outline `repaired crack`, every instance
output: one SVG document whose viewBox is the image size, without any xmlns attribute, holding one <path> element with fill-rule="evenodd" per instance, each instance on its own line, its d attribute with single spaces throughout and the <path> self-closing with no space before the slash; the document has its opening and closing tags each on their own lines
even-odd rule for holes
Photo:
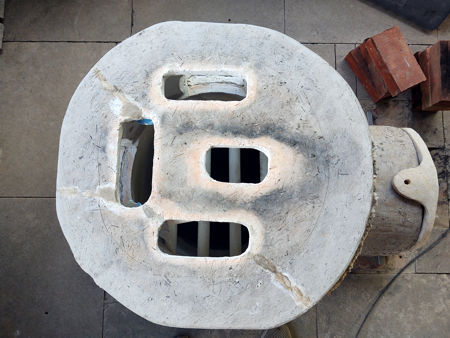
<svg viewBox="0 0 450 338">
<path fill-rule="evenodd" d="M 312 303 L 309 297 L 303 294 L 303 293 L 288 276 L 278 271 L 277 267 L 268 259 L 261 255 L 254 255 L 254 262 L 265 270 L 271 272 L 276 282 L 286 290 L 289 292 L 296 304 L 308 308 L 310 307 Z"/>
<path fill-rule="evenodd" d="M 99 69 L 95 68 L 93 71 L 96 77 L 104 89 L 109 92 L 121 102 L 123 106 L 122 109 L 128 118 L 138 119 L 142 119 L 142 112 L 144 109 L 135 101 L 129 97 L 119 88 L 115 85 L 109 82 L 103 74 Z"/>
</svg>

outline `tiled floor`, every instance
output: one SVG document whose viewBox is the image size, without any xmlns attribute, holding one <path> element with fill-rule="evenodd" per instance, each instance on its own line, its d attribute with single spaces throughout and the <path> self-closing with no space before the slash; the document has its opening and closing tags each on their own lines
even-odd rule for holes
<svg viewBox="0 0 450 338">
<path fill-rule="evenodd" d="M 59 131 L 66 107 L 78 83 L 95 62 L 117 43 L 149 25 L 168 20 L 190 20 L 256 24 L 283 32 L 303 43 L 320 55 L 341 73 L 355 92 L 364 108 L 374 111 L 376 124 L 413 127 L 420 132 L 430 148 L 439 170 L 440 188 L 440 203 L 433 238 L 437 238 L 449 225 L 448 191 L 450 143 L 450 113 L 419 114 L 410 112 L 410 93 L 374 105 L 342 59 L 346 53 L 365 38 L 397 24 L 415 52 L 440 39 L 450 39 L 450 17 L 445 21 L 439 30 L 426 32 L 362 1 L 352 0 L 335 1 L 253 0 L 246 1 L 168 0 L 88 0 L 68 1 L 46 0 L 6 0 L 4 25 L 5 33 L 0 65 L 0 336 L 60 337 L 64 336 L 85 337 L 159 337 L 186 334 L 193 336 L 260 336 L 260 332 L 221 332 L 169 329 L 152 324 L 135 315 L 102 291 L 77 265 L 59 227 L 55 211 L 55 181 Z M 450 236 L 422 257 L 399 278 L 377 306 L 362 331 L 362 336 L 446 336 L 450 330 Z M 354 336 L 363 317 L 377 293 L 408 260 L 412 255 L 392 257 L 385 268 L 373 273 L 363 270 L 350 274 L 339 288 L 305 315 L 290 324 L 297 336 L 308 337 Z"/>
</svg>

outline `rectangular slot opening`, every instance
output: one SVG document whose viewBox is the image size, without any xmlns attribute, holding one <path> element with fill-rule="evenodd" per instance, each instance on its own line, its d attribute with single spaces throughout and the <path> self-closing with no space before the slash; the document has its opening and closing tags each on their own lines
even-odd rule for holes
<svg viewBox="0 0 450 338">
<path fill-rule="evenodd" d="M 210 176 L 212 178 L 217 181 L 232 183 L 251 183 L 256 184 L 262 182 L 268 171 L 268 158 L 264 153 L 256 149 L 250 148 L 235 148 L 216 147 L 209 149 L 206 155 L 206 169 Z"/>
<path fill-rule="evenodd" d="M 144 119 L 122 123 L 122 137 L 120 141 L 119 175 L 118 196 L 122 205 L 129 207 L 136 207 L 146 203 L 151 194 L 152 186 L 153 157 L 154 149 L 154 126 L 152 120 Z"/>
<path fill-rule="evenodd" d="M 241 224 L 220 222 L 198 221 L 193 222 L 173 221 L 165 221 L 161 227 L 158 236 L 158 246 L 160 250 L 167 254 L 179 256 L 204 257 L 227 257 L 240 255 L 247 250 L 249 242 L 249 233 L 247 227 Z"/>
<path fill-rule="evenodd" d="M 234 75 L 214 74 L 175 74 L 164 76 L 163 80 L 164 86 L 164 96 L 170 100 L 188 100 L 211 101 L 242 101 L 247 95 L 247 83 L 242 77 Z"/>
</svg>

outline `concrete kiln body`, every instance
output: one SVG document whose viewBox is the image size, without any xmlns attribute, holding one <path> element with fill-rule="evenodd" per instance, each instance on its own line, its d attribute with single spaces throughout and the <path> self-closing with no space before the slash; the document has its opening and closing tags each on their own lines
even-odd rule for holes
<svg viewBox="0 0 450 338">
<path fill-rule="evenodd" d="M 134 312 L 155 323 L 177 327 L 258 329 L 273 327 L 294 319 L 316 304 L 342 277 L 360 246 L 372 206 L 373 171 L 371 139 L 364 113 L 350 87 L 324 60 L 296 41 L 280 33 L 268 29 L 246 25 L 169 22 L 153 26 L 131 37 L 114 48 L 97 63 L 82 81 L 69 104 L 61 132 L 57 185 L 57 211 L 61 226 L 78 263 L 101 287 Z M 236 222 L 246 226 L 250 236 L 248 249 L 242 255 L 231 257 L 188 257 L 165 254 L 157 245 L 159 228 L 166 221 L 207 221 Z M 123 124 L 134 120 L 151 120 L 155 129 L 152 187 L 150 199 L 142 206 L 128 207 L 119 202 L 120 142 Z M 268 174 L 260 184 L 217 182 L 210 177 L 204 167 L 207 150 L 216 146 L 258 149 L 268 157 Z M 164 80 L 171 75 L 234 77 L 243 80 L 246 86 L 245 98 L 240 101 L 169 100 L 164 96 Z"/>
</svg>

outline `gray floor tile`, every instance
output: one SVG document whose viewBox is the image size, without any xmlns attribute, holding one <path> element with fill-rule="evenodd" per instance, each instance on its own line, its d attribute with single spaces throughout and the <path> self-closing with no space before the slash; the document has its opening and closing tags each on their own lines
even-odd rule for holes
<svg viewBox="0 0 450 338">
<path fill-rule="evenodd" d="M 335 58 L 336 60 L 334 46 L 333 44 L 312 44 L 306 43 L 305 46 L 320 56 L 326 61 L 330 64 L 331 67 L 335 68 Z"/>
<path fill-rule="evenodd" d="M 379 258 L 383 264 L 379 267 L 363 266 L 359 264 L 358 265 L 360 257 L 355 263 L 351 272 L 353 274 L 391 274 L 395 273 L 399 271 L 403 268 L 418 254 L 417 250 L 412 252 L 405 252 L 397 255 L 382 257 Z M 415 273 L 415 264 L 413 263 L 404 270 L 404 273 Z M 370 259 L 367 256 L 366 259 Z"/>
<path fill-rule="evenodd" d="M 317 337 L 317 306 L 315 306 L 306 313 L 294 320 L 288 323 L 291 332 L 293 337 L 300 337 L 305 338 L 309 337 L 313 338 Z"/>
<path fill-rule="evenodd" d="M 153 1 L 139 0 L 133 0 L 133 6 L 135 15 L 134 19 L 133 34 L 156 23 L 173 20 L 192 21 L 222 22 L 241 23 L 252 24 L 270 28 L 283 32 L 284 26 L 284 4 L 283 0 L 251 0 L 247 1 L 233 0 L 226 1 L 212 0 L 189 0 L 185 1 L 179 0 L 157 0 Z"/>
<path fill-rule="evenodd" d="M 432 45 L 430 44 L 423 44 L 419 45 L 415 44 L 409 44 L 410 49 L 413 54 L 417 53 L 415 52 L 420 52 L 424 50 L 430 46 Z"/>
<path fill-rule="evenodd" d="M 4 30 L 4 26 L 1 22 L 0 25 L 0 50 L 2 49 L 3 43 Z"/>
<path fill-rule="evenodd" d="M 408 127 L 412 128 L 418 132 L 429 148 L 444 148 L 444 133 L 442 112 L 435 112 L 431 113 L 425 112 L 415 112 L 411 110 L 411 103 L 407 101 L 392 99 L 385 99 L 380 101 L 376 104 L 375 115 L 375 124 L 399 127 Z"/>
<path fill-rule="evenodd" d="M 20 0 L 18 1 L 7 1 L 5 11 L 5 27 L 6 40 L 11 41 L 120 41 L 130 36 L 131 26 L 131 0 L 102 0 L 98 1 L 82 0 L 75 1 L 33 0 Z"/>
<path fill-rule="evenodd" d="M 357 78 L 356 81 L 356 91 L 358 99 L 363 100 L 371 100 L 371 99 L 367 92 L 361 83 Z"/>
<path fill-rule="evenodd" d="M 302 42 L 332 43 L 356 43 L 385 30 L 395 25 L 399 26 L 400 29 L 409 43 L 434 43 L 437 39 L 437 30 L 430 32 L 426 32 L 396 17 L 381 9 L 375 8 L 363 1 L 347 0 L 340 1 L 328 0 L 323 1 L 307 0 L 286 0 L 286 33 L 289 35 Z"/>
<path fill-rule="evenodd" d="M 411 118 L 408 127 L 410 127 L 417 131 L 421 136 L 429 148 L 443 148 L 445 143 L 444 139 L 443 120 L 442 111 L 434 112 L 417 112 L 411 111 Z"/>
<path fill-rule="evenodd" d="M 336 69 L 341 75 L 345 79 L 352 89 L 355 94 L 356 92 L 356 77 L 353 72 L 344 58 L 350 51 L 356 47 L 356 44 L 336 44 Z"/>
<path fill-rule="evenodd" d="M 181 335 L 185 334 L 192 338 L 201 337 L 260 337 L 265 333 L 267 338 L 271 337 L 274 332 L 273 330 L 246 330 L 199 330 L 172 328 L 158 325 L 147 321 L 134 313 L 119 303 L 111 296 L 105 292 L 105 338 L 112 337 L 121 337 L 125 336 L 142 337 L 154 336 L 156 337 Z M 315 306 L 303 315 L 287 324 L 291 333 L 295 337 L 316 337 L 316 314 L 317 310 Z"/>
<path fill-rule="evenodd" d="M 438 28 L 438 40 L 450 40 L 450 14 L 441 24 Z"/>
<path fill-rule="evenodd" d="M 424 255 L 419 258 L 416 263 L 416 273 L 445 273 L 450 274 L 450 233 L 443 240 L 432 249 Z M 425 247 L 429 245 L 439 237 L 446 229 L 435 228 L 431 234 L 430 239 Z"/>
<path fill-rule="evenodd" d="M 363 109 L 363 111 L 367 113 L 369 111 L 371 111 L 373 113 L 376 111 L 377 105 L 372 101 L 369 99 L 358 99 Z M 375 124 L 377 124 L 376 122 Z"/>
<path fill-rule="evenodd" d="M 391 287 L 381 299 L 370 316 L 361 333 L 361 337 L 438 337 L 445 336 L 450 329 L 450 323 L 447 318 L 450 310 L 450 299 L 448 295 L 450 291 L 450 277 L 446 275 L 432 275 L 404 274 L 397 279 Z M 318 309 L 318 337 L 354 337 L 364 317 L 378 293 L 394 275 L 348 275 L 340 287 L 320 302 Z"/>
<path fill-rule="evenodd" d="M 450 329 L 449 313 L 450 311 L 450 275 L 431 275 L 405 274 L 398 278 L 377 305 L 361 333 L 361 337 L 442 337 L 447 336 Z"/>
<path fill-rule="evenodd" d="M 98 59 L 115 44 L 71 43 L 4 43 L 3 50 L 0 56 L 0 86 L 2 93 L 0 97 L 1 116 L 0 131 L 0 196 L 55 196 L 55 190 L 57 155 L 61 123 L 70 98 L 81 80 Z"/>
<path fill-rule="evenodd" d="M 363 318 L 377 294 L 388 282 L 391 277 L 390 275 L 365 275 L 351 274 L 347 276 L 339 287 L 329 295 L 322 299 L 318 305 L 318 337 L 354 337 Z"/>
<path fill-rule="evenodd" d="M 450 149 L 450 112 L 443 112 L 443 118 L 445 143 L 446 148 Z"/>
<path fill-rule="evenodd" d="M 375 106 L 374 123 L 376 125 L 381 125 L 397 127 L 407 127 L 410 120 L 411 110 L 410 103 L 406 101 L 397 100 L 389 99 L 384 99 L 373 105 Z"/>
<path fill-rule="evenodd" d="M 227 337 L 232 338 L 254 338 L 261 337 L 265 330 L 258 331 L 254 330 L 206 330 L 190 329 L 174 328 L 158 325 L 150 322 L 135 314 L 109 296 L 109 300 L 105 303 L 104 320 L 104 338 L 135 337 L 164 337 L 187 336 L 191 338 L 205 338 L 212 337 L 223 338 Z M 273 331 L 270 330 L 266 334 L 268 338 Z"/>
<path fill-rule="evenodd" d="M 437 210 L 436 214 L 436 218 L 434 223 L 434 227 L 441 228 L 449 228 L 449 208 L 448 183 L 448 179 L 447 166 L 449 159 L 446 153 L 445 149 L 431 149 L 430 152 L 433 158 L 437 171 L 438 175 L 439 187 L 439 197 Z"/>
<path fill-rule="evenodd" d="M 57 221 L 54 198 L 26 199 L 14 199 L 0 198 L 0 226 L 2 235 L 0 241 L 0 336 L 7 337 L 19 336 L 30 337 L 100 337 L 102 328 L 103 292 L 76 263 Z"/>
</svg>

